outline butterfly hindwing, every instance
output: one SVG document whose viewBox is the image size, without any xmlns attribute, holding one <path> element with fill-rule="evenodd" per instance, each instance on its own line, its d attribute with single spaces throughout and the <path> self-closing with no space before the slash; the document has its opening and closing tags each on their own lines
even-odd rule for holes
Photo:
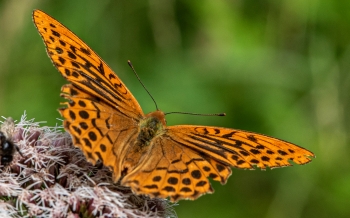
<svg viewBox="0 0 350 218">
<path fill-rule="evenodd" d="M 201 195 L 207 193 L 212 193 L 213 191 L 208 179 L 209 177 L 224 184 L 231 173 L 230 167 L 213 159 L 208 156 L 202 155 L 185 146 L 182 145 L 168 137 L 159 137 L 151 144 L 150 153 L 135 169 L 127 174 L 122 180 L 122 184 L 129 186 L 138 193 L 146 193 L 154 197 L 160 197 L 164 198 L 169 197 L 173 202 L 181 199 L 196 199 Z"/>
</svg>

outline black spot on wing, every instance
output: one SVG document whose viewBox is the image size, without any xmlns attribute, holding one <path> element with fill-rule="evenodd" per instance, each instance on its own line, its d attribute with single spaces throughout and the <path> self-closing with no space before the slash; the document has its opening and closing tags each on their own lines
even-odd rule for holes
<svg viewBox="0 0 350 218">
<path fill-rule="evenodd" d="M 182 180 L 182 184 L 186 185 L 190 185 L 191 184 L 191 180 L 189 178 L 185 178 Z"/>
<path fill-rule="evenodd" d="M 52 34 L 57 37 L 60 37 L 60 34 L 57 32 L 53 30 L 51 30 Z"/>
<path fill-rule="evenodd" d="M 91 54 L 91 52 L 88 48 L 86 49 L 82 47 L 79 49 L 85 54 L 90 56 Z"/>
<path fill-rule="evenodd" d="M 257 140 L 254 135 L 248 135 L 248 137 L 247 138 L 252 141 L 255 142 L 257 142 Z"/>
<path fill-rule="evenodd" d="M 178 184 L 178 178 L 174 177 L 170 177 L 167 182 L 172 185 L 174 185 Z"/>
<path fill-rule="evenodd" d="M 161 176 L 155 176 L 152 180 L 155 182 L 157 182 L 161 180 Z"/>
<path fill-rule="evenodd" d="M 223 138 L 231 138 L 235 133 L 233 130 L 232 132 L 222 135 Z"/>
</svg>

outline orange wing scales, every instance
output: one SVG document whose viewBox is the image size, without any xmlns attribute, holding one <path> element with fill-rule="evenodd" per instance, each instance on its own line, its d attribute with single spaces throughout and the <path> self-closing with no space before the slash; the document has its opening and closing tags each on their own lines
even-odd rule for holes
<svg viewBox="0 0 350 218">
<path fill-rule="evenodd" d="M 195 199 L 205 193 L 212 193 L 213 190 L 207 178 L 209 177 L 224 184 L 231 173 L 231 168 L 208 157 L 203 157 L 189 148 L 180 145 L 169 138 L 164 137 L 155 141 L 150 155 L 143 163 L 139 165 L 140 167 L 131 172 L 122 179 L 122 184 L 129 186 L 138 193 L 146 193 L 154 197 L 161 197 L 163 198 L 170 197 L 173 202 L 181 199 Z"/>
<path fill-rule="evenodd" d="M 122 151 L 123 146 L 115 147 L 110 145 L 117 144 L 122 145 L 124 141 L 133 135 L 135 135 L 137 130 L 137 123 L 130 119 L 127 119 L 115 109 L 110 107 L 109 105 L 97 100 L 92 96 L 77 89 L 73 85 L 69 84 L 62 87 L 63 96 L 70 101 L 63 103 L 68 106 L 59 110 L 61 114 L 65 119 L 64 124 L 65 129 L 71 133 L 73 140 L 73 144 L 81 149 L 84 153 L 88 160 L 95 164 L 99 158 L 105 166 L 112 168 L 116 176 L 120 174 L 120 170 Z"/>
<path fill-rule="evenodd" d="M 74 145 L 81 149 L 88 160 L 95 164 L 97 160 L 101 160 L 104 165 L 112 169 L 115 182 L 120 181 L 122 185 L 129 186 L 136 193 L 149 195 L 153 197 L 170 198 L 173 202 L 182 199 L 195 199 L 203 194 L 214 192 L 208 178 L 225 184 L 231 173 L 231 167 L 246 169 L 255 169 L 254 165 L 262 169 L 291 166 L 290 161 L 300 164 L 305 164 L 311 161 L 310 157 L 314 157 L 313 153 L 294 144 L 264 135 L 245 131 L 216 127 L 183 125 L 169 127 L 165 126 L 165 116 L 163 112 L 158 111 L 145 115 L 136 100 L 127 88 L 102 59 L 71 31 L 53 18 L 41 11 L 35 10 L 33 14 L 33 20 L 46 46 L 46 50 L 54 65 L 65 79 L 71 83 L 63 86 L 61 90 L 61 96 L 68 100 L 59 111 L 64 119 L 64 128 L 71 134 Z"/>
<path fill-rule="evenodd" d="M 47 52 L 53 63 L 62 75 L 65 78 L 80 89 L 92 94 L 94 96 L 99 98 L 112 106 L 118 106 L 127 113 L 139 118 L 144 117 L 141 108 L 135 98 L 118 77 L 100 57 L 94 52 L 81 40 L 67 28 L 53 18 L 41 11 L 35 10 L 33 16 L 34 22 L 46 46 Z"/>
</svg>

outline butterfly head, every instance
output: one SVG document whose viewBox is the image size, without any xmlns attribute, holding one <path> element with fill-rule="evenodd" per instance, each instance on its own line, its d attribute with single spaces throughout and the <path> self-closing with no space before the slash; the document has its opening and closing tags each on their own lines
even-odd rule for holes
<svg viewBox="0 0 350 218">
<path fill-rule="evenodd" d="M 161 122 L 164 128 L 166 125 L 165 113 L 163 111 L 157 110 L 156 111 L 148 113 L 145 117 L 147 118 L 151 118 L 151 117 L 155 118 Z"/>
</svg>

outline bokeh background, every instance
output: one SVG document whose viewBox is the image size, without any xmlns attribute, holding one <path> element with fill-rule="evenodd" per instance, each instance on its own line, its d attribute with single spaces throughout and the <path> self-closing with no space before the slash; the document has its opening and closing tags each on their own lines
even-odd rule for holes
<svg viewBox="0 0 350 218">
<path fill-rule="evenodd" d="M 305 0 L 243 0 L 159 1 L 155 0 L 141 1 L 132 0 L 124 1 L 63 0 L 59 1 L 12 1 L 0 0 L 0 115 L 17 119 L 26 111 L 28 118 L 34 118 L 38 121 L 47 121 L 47 125 L 61 124 L 57 110 L 62 100 L 59 96 L 60 87 L 66 83 L 51 63 L 45 52 L 44 45 L 32 22 L 31 14 L 33 9 L 41 9 L 56 18 L 79 36 L 109 64 L 137 98 L 146 113 L 155 110 L 154 104 L 137 80 L 126 63 L 130 58 L 142 80 L 157 101 L 159 108 L 166 112 L 177 111 L 204 113 L 227 112 L 227 117 L 206 117 L 183 115 L 168 115 L 167 120 L 169 125 L 188 124 L 213 125 L 247 130 L 262 133 L 293 142 L 314 152 L 317 157 L 309 165 L 262 171 L 235 170 L 225 187 L 213 182 L 215 194 L 202 196 L 195 201 L 179 201 L 176 211 L 179 217 L 266 217 L 270 218 L 291 217 L 350 217 L 350 147 L 348 133 L 350 129 L 350 73 L 350 1 Z"/>
</svg>

